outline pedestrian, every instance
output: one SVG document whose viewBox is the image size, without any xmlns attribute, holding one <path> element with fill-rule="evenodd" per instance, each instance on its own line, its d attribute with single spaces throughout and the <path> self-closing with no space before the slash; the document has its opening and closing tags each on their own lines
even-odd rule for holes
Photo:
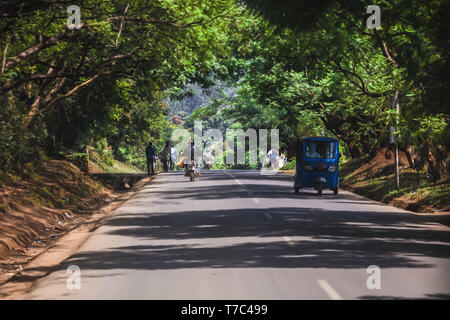
<svg viewBox="0 0 450 320">
<path fill-rule="evenodd" d="M 174 147 L 172 145 L 171 149 L 170 162 L 170 170 L 172 170 L 176 171 L 177 162 L 178 156 L 178 150 Z"/>
<path fill-rule="evenodd" d="M 153 146 L 151 141 L 150 141 L 146 149 L 147 166 L 148 170 L 148 174 L 149 176 L 155 174 L 154 165 L 154 159 L 156 151 L 154 146 Z"/>
<path fill-rule="evenodd" d="M 272 149 L 268 152 L 267 156 L 269 157 L 271 165 L 272 170 L 278 169 L 278 165 L 279 153 L 276 149 Z"/>
<path fill-rule="evenodd" d="M 170 158 L 171 149 L 170 148 L 169 141 L 166 141 L 166 142 L 163 148 L 160 153 L 160 158 L 163 166 L 163 170 L 164 172 L 168 172 L 168 162 Z"/>
<path fill-rule="evenodd" d="M 202 151 L 199 147 L 194 144 L 194 140 L 191 139 L 188 146 L 184 149 L 183 154 L 184 155 L 186 160 L 185 160 L 184 164 L 185 168 L 185 175 L 188 175 L 187 168 L 187 166 L 191 165 L 192 162 L 194 162 L 194 170 L 197 175 L 200 175 L 200 171 L 202 162 Z"/>
</svg>

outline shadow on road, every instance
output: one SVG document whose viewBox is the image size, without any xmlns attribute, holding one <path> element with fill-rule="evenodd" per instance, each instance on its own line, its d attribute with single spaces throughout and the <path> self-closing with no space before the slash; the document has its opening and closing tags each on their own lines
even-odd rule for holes
<svg viewBox="0 0 450 320">
<path fill-rule="evenodd" d="M 184 189 L 183 192 L 173 192 L 149 190 L 141 192 L 133 198 L 136 199 L 148 199 L 150 195 L 156 195 L 164 199 L 173 200 L 177 199 L 182 200 L 204 200 L 246 198 L 259 197 L 269 199 L 277 198 L 294 197 L 297 199 L 315 199 L 319 197 L 312 189 L 301 189 L 299 193 L 294 195 L 293 186 L 277 186 L 275 192 L 273 187 L 274 186 L 254 183 L 246 183 L 245 186 L 246 190 L 251 191 L 252 194 L 245 192 L 240 188 L 233 184 L 227 185 L 218 185 L 213 187 L 213 192 L 211 192 L 212 188 L 211 186 L 202 186 L 198 187 L 194 185 Z M 337 198 L 331 191 L 325 189 L 322 198 Z M 338 199 L 348 199 L 355 200 L 354 195 L 345 194 L 341 194 Z"/>
<path fill-rule="evenodd" d="M 450 241 L 448 231 L 424 229 L 412 224 L 423 224 L 430 223 L 423 217 L 397 215 L 383 216 L 381 222 L 379 213 L 369 212 L 359 212 L 357 216 L 337 211 L 320 211 L 311 208 L 277 208 L 273 216 L 279 223 L 264 218 L 265 209 L 226 210 L 176 213 L 177 219 L 173 214 L 136 214 L 119 215 L 108 221 L 106 226 L 113 227 L 109 234 L 142 239 L 157 240 L 162 244 L 148 245 L 122 246 L 104 251 L 83 252 L 73 255 L 65 264 L 76 264 L 82 269 L 142 269 L 149 270 L 187 268 L 239 268 L 252 267 L 295 268 L 365 268 L 372 263 L 383 268 L 400 267 L 404 268 L 431 267 L 432 265 L 421 262 L 414 258 L 420 257 L 449 258 L 448 245 L 441 243 Z M 236 242 L 216 244 L 219 238 L 238 239 Z M 296 246 L 290 247 L 282 240 L 284 236 L 289 236 Z"/>
<path fill-rule="evenodd" d="M 366 268 L 370 265 L 377 265 L 383 268 L 432 268 L 432 264 L 419 258 L 449 258 L 450 233 L 446 229 L 434 227 L 439 218 L 404 214 L 384 209 L 383 213 L 372 211 L 340 211 L 333 207 L 329 210 L 285 205 L 280 200 L 278 208 L 254 208 L 190 211 L 181 211 L 169 213 L 142 212 L 118 214 L 107 220 L 104 226 L 106 234 L 124 237 L 124 243 L 136 240 L 136 245 L 125 245 L 97 251 L 81 251 L 65 261 L 59 269 L 76 264 L 83 270 L 112 270 L 123 269 L 146 270 L 169 270 L 185 268 L 331 268 L 335 269 Z M 211 192 L 211 186 L 194 186 L 181 192 L 160 193 L 155 190 L 147 191 L 160 201 L 182 202 L 187 199 L 200 200 L 241 198 L 253 196 L 241 190 L 234 184 L 213 186 L 215 192 Z M 244 184 L 254 195 L 267 198 L 297 197 L 301 199 L 318 198 L 312 193 L 294 195 L 290 186 L 279 185 L 276 192 L 263 184 Z M 133 198 L 133 206 L 148 207 L 153 203 L 144 189 Z M 331 199 L 355 206 L 366 203 L 364 199 L 360 201 L 350 194 L 342 194 Z M 294 245 L 286 242 L 284 237 L 289 237 Z M 271 213 L 271 220 L 266 217 L 267 211 Z M 109 276 L 112 271 L 107 271 L 104 276 Z M 373 297 L 367 296 L 361 298 L 369 300 Z M 22 281 L 19 276 L 14 281 Z M 385 297 L 392 300 L 396 297 Z"/>
</svg>

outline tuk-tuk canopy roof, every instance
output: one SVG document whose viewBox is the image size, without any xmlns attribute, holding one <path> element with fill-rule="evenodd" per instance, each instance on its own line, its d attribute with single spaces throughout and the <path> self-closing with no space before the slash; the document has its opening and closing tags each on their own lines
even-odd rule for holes
<svg viewBox="0 0 450 320">
<path fill-rule="evenodd" d="M 300 138 L 300 141 L 309 140 L 318 140 L 333 141 L 338 142 L 338 139 L 332 137 L 316 136 L 304 136 Z"/>
</svg>

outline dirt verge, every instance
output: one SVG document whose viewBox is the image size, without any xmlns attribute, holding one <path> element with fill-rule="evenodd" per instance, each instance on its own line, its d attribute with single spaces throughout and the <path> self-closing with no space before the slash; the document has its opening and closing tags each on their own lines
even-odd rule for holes
<svg viewBox="0 0 450 320">
<path fill-rule="evenodd" d="M 121 175 L 120 179 L 114 179 L 124 183 L 117 182 L 119 189 L 98 177 L 84 173 L 70 162 L 55 160 L 50 160 L 43 163 L 37 168 L 27 168 L 21 177 L 0 172 L 0 284 L 21 273 L 28 264 L 40 254 L 53 246 L 65 235 L 71 230 L 98 220 L 112 210 L 125 196 L 127 192 L 134 190 L 133 184 L 142 179 L 144 175 L 134 175 L 130 178 L 126 175 Z"/>
<path fill-rule="evenodd" d="M 88 219 L 64 233 L 61 238 L 45 248 L 38 250 L 34 250 L 35 255 L 24 265 L 22 269 L 16 272 L 0 283 L 0 299 L 24 299 L 29 292 L 34 288 L 38 280 L 46 276 L 65 260 L 78 250 L 81 246 L 97 228 L 103 224 L 104 220 L 125 202 L 133 196 L 135 192 L 139 190 L 155 177 L 146 177 L 138 182 L 130 188 L 129 192 L 124 193 L 117 197 L 114 201 L 93 213 Z"/>
<path fill-rule="evenodd" d="M 450 210 L 450 181 L 445 179 L 440 181 L 432 181 L 430 176 L 425 172 L 417 172 L 410 168 L 405 154 L 399 152 L 400 185 L 400 189 L 397 189 L 395 175 L 395 161 L 393 153 L 383 148 L 378 151 L 375 157 L 366 162 L 357 159 L 345 164 L 340 172 L 340 183 L 341 187 L 347 190 L 381 202 L 388 203 L 397 207 L 407 210 L 420 213 L 425 213 L 448 214 Z"/>
</svg>

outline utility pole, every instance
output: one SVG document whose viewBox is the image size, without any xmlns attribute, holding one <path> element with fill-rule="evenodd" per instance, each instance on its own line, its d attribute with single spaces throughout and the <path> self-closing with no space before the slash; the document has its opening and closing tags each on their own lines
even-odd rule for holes
<svg viewBox="0 0 450 320">
<path fill-rule="evenodd" d="M 399 172 L 399 164 L 398 147 L 398 143 L 396 143 L 395 152 L 395 157 L 396 175 L 396 185 L 398 191 L 400 189 Z"/>
<path fill-rule="evenodd" d="M 398 123 L 397 119 L 399 118 L 400 114 L 400 110 L 398 102 L 398 90 L 396 90 L 392 99 L 392 103 L 391 108 L 396 110 L 395 127 L 392 123 L 390 129 L 390 142 L 394 144 L 395 144 L 395 159 L 396 181 L 396 186 L 398 191 L 400 189 L 399 170 L 399 163 L 398 146 L 399 142 L 398 141 L 398 134 L 394 136 L 394 132 L 396 132 L 398 128 Z"/>
</svg>

